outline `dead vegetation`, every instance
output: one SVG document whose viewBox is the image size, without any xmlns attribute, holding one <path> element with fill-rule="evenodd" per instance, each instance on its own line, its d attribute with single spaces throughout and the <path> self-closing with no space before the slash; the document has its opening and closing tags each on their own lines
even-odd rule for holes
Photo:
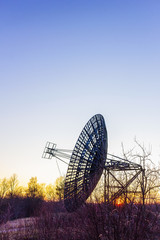
<svg viewBox="0 0 160 240">
<path fill-rule="evenodd" d="M 12 239 L 21 240 L 68 240 L 129 240 L 160 240 L 160 205 L 157 204 L 144 206 L 140 204 L 135 204 L 131 203 L 127 205 L 117 206 L 109 206 L 102 204 L 87 204 L 74 213 L 67 213 L 64 208 L 62 203 L 57 203 L 51 202 L 47 203 L 43 202 L 40 211 L 35 213 L 35 217 L 26 218 L 10 221 L 8 221 L 0 226 L 0 240 L 8 240 Z"/>
<path fill-rule="evenodd" d="M 142 178 L 137 178 L 130 188 L 126 189 L 126 193 L 119 198 L 121 204 L 117 206 L 100 203 L 103 199 L 103 190 L 98 186 L 98 191 L 95 190 L 90 199 L 90 201 L 73 213 L 69 213 L 64 209 L 63 200 L 58 202 L 52 201 L 46 202 L 32 191 L 32 188 L 29 188 L 31 194 L 24 197 L 19 197 L 11 193 L 6 199 L 4 196 L 0 199 L 0 240 L 160 240 L 160 205 L 158 200 L 160 184 L 160 169 L 148 164 L 150 154 L 141 145 L 137 145 L 143 150 L 141 154 L 134 153 L 133 151 L 129 151 L 127 155 L 125 153 L 126 158 L 132 161 L 136 158 L 139 163 L 144 165 L 145 173 L 144 186 L 142 186 Z M 59 183 L 57 190 L 59 194 L 59 200 L 60 200 L 63 187 Z M 142 204 L 141 197 L 142 190 L 144 190 L 145 201 L 145 205 Z M 118 176 L 120 181 L 124 182 L 125 173 Z M 6 188 L 6 179 L 1 186 L 3 186 L 2 193 L 4 193 Z M 36 179 L 35 179 L 29 183 L 35 188 Z M 53 190 L 51 185 L 50 190 Z"/>
</svg>

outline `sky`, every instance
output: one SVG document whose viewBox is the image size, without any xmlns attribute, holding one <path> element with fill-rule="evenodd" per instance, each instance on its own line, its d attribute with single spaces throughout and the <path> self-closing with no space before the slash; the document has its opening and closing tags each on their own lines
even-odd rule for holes
<svg viewBox="0 0 160 240">
<path fill-rule="evenodd" d="M 95 114 L 100 113 L 104 116 L 108 133 L 108 152 L 120 156 L 122 152 L 121 145 L 123 143 L 127 151 L 134 146 L 134 137 L 152 151 L 152 160 L 156 165 L 160 160 L 160 113 L 159 109 L 160 101 L 160 0 L 136 0 L 132 1 L 126 0 L 91 0 L 19 0 L 9 1 L 0 1 L 0 111 L 1 115 L 0 122 L 0 178 L 9 177 L 15 172 L 21 184 L 26 184 L 31 177 L 37 176 L 39 183 L 55 183 L 56 178 L 60 176 L 55 159 L 49 160 L 41 158 L 45 145 L 47 141 L 56 143 L 58 148 L 73 149 L 79 135 L 87 121 Z M 63 175 L 67 172 L 67 166 L 59 161 L 59 166 Z"/>
</svg>

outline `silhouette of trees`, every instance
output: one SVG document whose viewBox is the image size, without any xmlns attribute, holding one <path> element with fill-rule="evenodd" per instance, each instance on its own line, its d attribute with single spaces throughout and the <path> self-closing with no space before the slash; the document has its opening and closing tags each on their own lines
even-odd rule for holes
<svg viewBox="0 0 160 240">
<path fill-rule="evenodd" d="M 3 178 L 0 182 L 0 198 L 3 199 L 7 194 L 9 187 L 8 180 L 5 178 Z"/>
<path fill-rule="evenodd" d="M 142 145 L 135 139 L 135 146 L 131 150 L 127 151 L 125 150 L 122 144 L 122 158 L 126 159 L 132 162 L 139 164 L 143 167 L 144 171 L 144 180 L 142 173 L 125 189 L 120 197 L 114 202 L 119 204 L 125 202 L 127 203 L 132 202 L 143 203 L 143 193 L 144 195 L 145 203 L 149 203 L 160 202 L 160 167 L 156 166 L 151 159 L 151 150 Z M 109 182 L 110 188 L 109 187 L 110 198 L 121 186 L 125 186 L 128 180 L 132 178 L 137 172 L 137 170 L 125 171 L 113 171 L 109 170 L 116 178 L 118 181 L 117 183 L 114 178 L 110 173 L 109 178 Z M 88 202 L 102 202 L 104 199 L 104 176 L 103 174 L 91 196 L 89 197 Z M 106 185 L 106 193 L 108 194 L 107 189 Z M 158 199 L 159 196 L 159 201 Z"/>
<path fill-rule="evenodd" d="M 8 181 L 8 185 L 9 189 L 8 190 L 8 195 L 9 197 L 13 197 L 17 195 L 18 195 L 18 184 L 19 184 L 17 175 L 15 174 L 13 174 Z"/>
<path fill-rule="evenodd" d="M 44 199 L 45 193 L 45 189 L 44 191 L 45 184 L 39 184 L 37 181 L 37 177 L 32 177 L 29 181 L 28 183 L 28 187 L 26 192 L 28 197 L 33 198 L 39 198 Z"/>
<path fill-rule="evenodd" d="M 142 193 L 144 193 L 144 195 L 146 203 L 154 203 L 157 199 L 158 193 L 159 195 L 160 183 L 160 168 L 156 166 L 152 160 L 151 159 L 151 150 L 146 148 L 145 146 L 141 144 L 135 139 L 135 147 L 130 150 L 126 152 L 122 144 L 123 157 L 133 162 L 135 162 L 139 164 L 143 167 L 144 171 L 144 182 L 143 179 L 143 175 L 139 175 L 136 179 L 131 186 L 132 194 L 130 194 L 131 199 L 138 197 L 140 198 L 142 197 Z M 135 192 L 137 192 L 138 190 L 139 194 Z"/>
<path fill-rule="evenodd" d="M 137 202 L 142 202 L 142 193 L 144 193 L 146 203 L 152 203 L 157 200 L 160 195 L 160 165 L 159 168 L 154 165 L 151 159 L 151 151 L 147 149 L 136 140 L 135 141 L 135 147 L 128 151 L 125 151 L 122 144 L 122 152 L 123 158 L 127 159 L 132 162 L 135 162 L 142 165 L 145 170 L 144 180 L 144 184 L 143 186 L 142 175 L 140 174 L 129 187 L 128 185 L 125 190 L 119 198 L 118 201 L 123 202 L 128 202 L 132 201 Z M 59 201 L 63 200 L 64 186 L 65 177 L 61 177 L 57 178 L 54 184 L 49 184 L 47 185 L 38 183 L 37 177 L 31 177 L 28 183 L 28 187 L 19 186 L 18 178 L 16 174 L 13 174 L 9 179 L 5 178 L 0 180 L 0 199 L 9 198 L 21 197 L 38 198 L 43 200 L 52 201 Z M 89 196 L 88 202 L 102 202 L 104 199 L 104 176 L 103 174 L 97 186 L 90 197 Z M 127 172 L 123 171 L 113 173 L 119 181 L 124 186 L 130 177 L 133 177 L 136 171 Z M 120 186 L 116 183 L 114 178 L 111 175 L 109 181 L 111 187 L 110 190 L 110 195 L 114 194 Z"/>
<path fill-rule="evenodd" d="M 55 186 L 52 184 L 50 184 L 46 186 L 45 193 L 46 200 L 53 201 L 57 200 L 56 199 L 56 195 Z"/>
<path fill-rule="evenodd" d="M 48 201 L 58 201 L 63 199 L 64 183 L 64 177 L 61 177 L 57 178 L 54 184 L 49 184 L 47 185 L 42 183 L 38 183 L 37 177 L 31 177 L 28 183 L 28 187 L 20 186 L 19 187 L 19 183 L 18 178 L 16 174 L 13 174 L 9 179 L 5 178 L 4 178 L 0 180 L 0 199 L 7 198 L 12 198 L 19 197 L 23 198 L 24 197 L 35 198 L 44 199 Z"/>
<path fill-rule="evenodd" d="M 63 199 L 64 187 L 64 179 L 65 181 L 64 177 L 60 176 L 62 177 L 57 178 L 55 183 L 55 187 L 57 200 L 59 200 L 59 201 Z"/>
</svg>

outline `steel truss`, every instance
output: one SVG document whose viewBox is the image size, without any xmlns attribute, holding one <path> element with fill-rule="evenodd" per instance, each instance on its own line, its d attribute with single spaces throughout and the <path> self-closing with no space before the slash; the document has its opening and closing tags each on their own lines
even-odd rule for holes
<svg viewBox="0 0 160 240">
<path fill-rule="evenodd" d="M 142 202 L 144 205 L 145 201 L 144 190 L 145 173 L 145 169 L 143 169 L 141 165 L 122 158 L 108 153 L 108 157 L 107 157 L 103 172 L 104 172 L 104 202 L 107 203 L 114 203 L 116 199 L 123 195 L 125 196 L 125 201 L 131 201 L 128 195 L 130 193 L 134 193 L 135 195 L 135 192 L 141 194 L 142 198 Z M 70 159 L 72 153 L 72 150 L 64 149 L 58 149 L 56 148 L 56 144 L 51 142 L 47 142 L 43 153 L 42 158 L 48 159 L 52 159 L 53 157 L 59 160 L 68 165 L 69 163 L 65 161 Z M 129 186 L 135 181 L 140 174 L 141 176 L 141 180 L 139 183 L 141 191 L 135 191 L 133 192 L 128 190 Z M 116 175 L 117 172 L 124 172 L 124 173 L 126 177 L 125 181 L 119 180 L 119 179 Z M 111 180 L 112 177 L 112 182 Z"/>
</svg>

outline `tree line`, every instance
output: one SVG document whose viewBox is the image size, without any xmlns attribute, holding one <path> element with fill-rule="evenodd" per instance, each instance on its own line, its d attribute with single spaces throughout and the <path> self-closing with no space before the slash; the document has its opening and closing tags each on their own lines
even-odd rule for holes
<svg viewBox="0 0 160 240">
<path fill-rule="evenodd" d="M 38 198 L 42 200 L 53 201 L 59 201 L 63 199 L 64 179 L 64 177 L 60 176 L 62 177 L 57 178 L 54 184 L 49 184 L 47 185 L 43 183 L 38 183 L 37 177 L 31 177 L 28 183 L 27 187 L 26 187 L 19 185 L 18 176 L 14 173 L 10 178 L 6 178 L 0 179 L 0 199 L 11 198 L 19 197 L 22 198 L 26 197 L 31 198 Z"/>
<path fill-rule="evenodd" d="M 145 203 L 152 203 L 158 200 L 159 203 L 160 199 L 160 166 L 156 166 L 151 159 L 151 152 L 152 151 L 148 150 L 135 139 L 135 146 L 131 150 L 125 151 L 123 144 L 122 147 L 122 157 L 132 162 L 135 162 L 141 165 L 145 171 L 144 181 L 142 183 L 142 175 L 139 175 L 131 185 L 127 188 L 125 190 L 119 200 L 122 202 L 127 202 L 139 200 L 141 197 L 142 191 L 144 191 Z M 42 200 L 51 201 L 61 201 L 63 198 L 65 177 L 61 177 L 57 178 L 54 184 L 50 184 L 38 183 L 37 177 L 31 177 L 28 183 L 27 187 L 21 186 L 19 184 L 18 177 L 15 173 L 8 179 L 6 178 L 0 179 L 0 199 L 18 197 L 38 198 Z M 96 188 L 89 199 L 89 201 L 104 201 L 104 178 L 103 174 Z M 136 169 L 135 171 L 127 172 L 123 171 L 119 172 L 113 172 L 114 176 L 118 179 L 119 184 L 124 185 L 132 175 L 136 173 Z M 116 190 L 115 182 L 115 178 L 110 177 L 110 195 L 114 194 Z"/>
</svg>

